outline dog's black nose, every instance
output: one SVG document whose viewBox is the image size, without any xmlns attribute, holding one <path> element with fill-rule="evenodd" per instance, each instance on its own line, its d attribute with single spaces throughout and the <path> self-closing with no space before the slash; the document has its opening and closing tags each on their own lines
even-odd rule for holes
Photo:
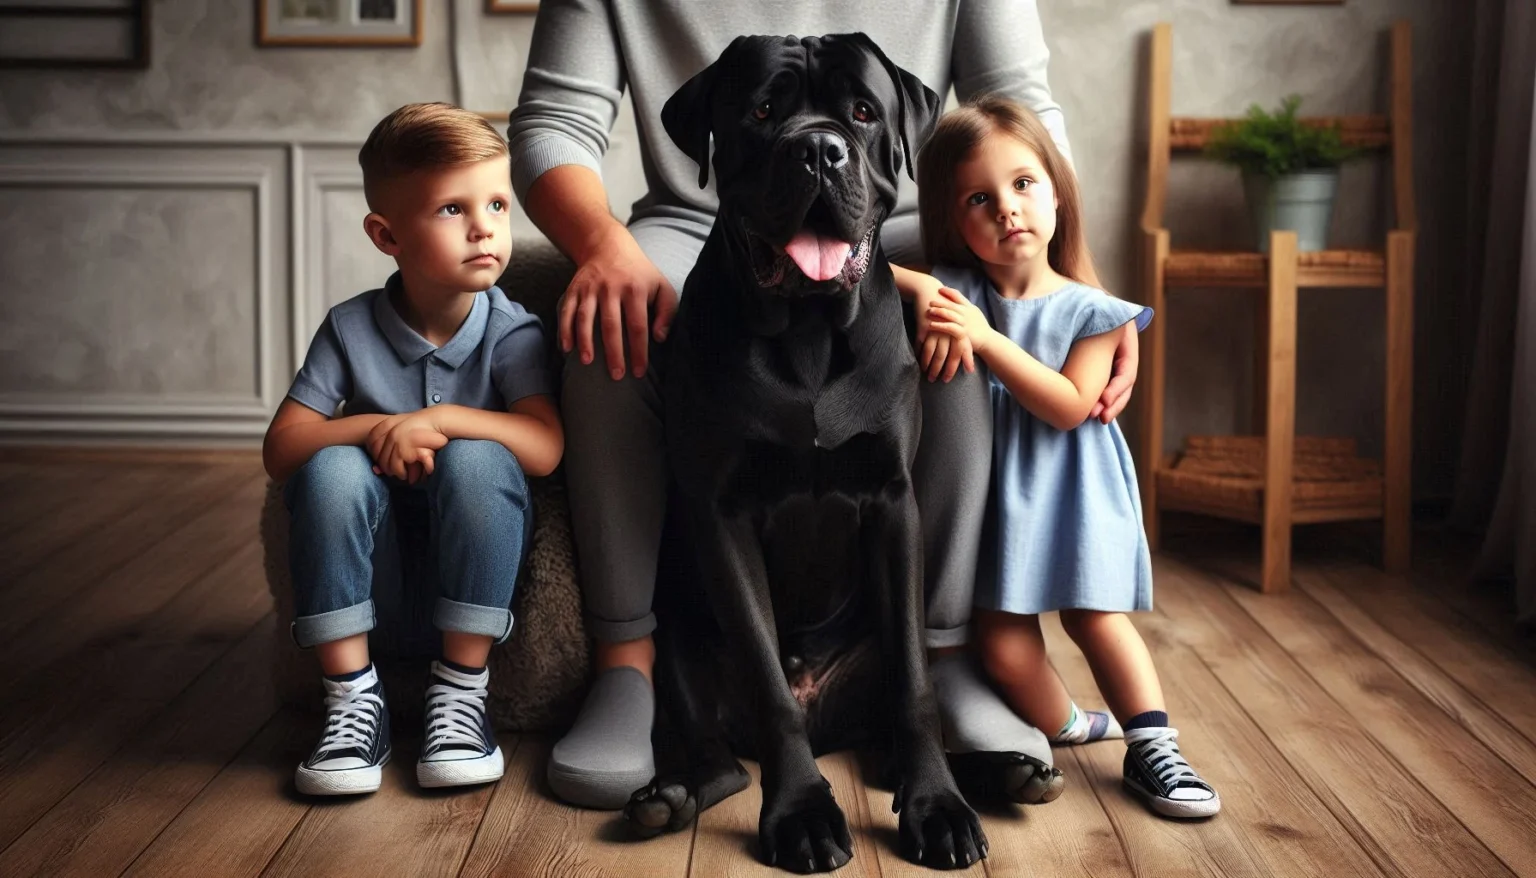
<svg viewBox="0 0 1536 878">
<path fill-rule="evenodd" d="M 792 147 L 791 154 L 795 161 L 800 162 L 812 173 L 819 173 L 825 170 L 838 170 L 845 166 L 848 160 L 848 151 L 846 143 L 840 136 L 829 132 L 809 132 L 798 137 Z"/>
</svg>

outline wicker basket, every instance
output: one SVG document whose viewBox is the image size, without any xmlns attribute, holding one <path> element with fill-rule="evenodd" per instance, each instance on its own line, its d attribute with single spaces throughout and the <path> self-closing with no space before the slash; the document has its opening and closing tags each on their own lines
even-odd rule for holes
<svg viewBox="0 0 1536 878">
<path fill-rule="evenodd" d="M 1263 514 L 1264 437 L 1258 436 L 1189 436 L 1183 451 L 1157 473 L 1158 506 L 1259 523 Z M 1292 496 L 1293 521 L 1300 523 L 1381 517 L 1382 506 L 1382 479 L 1379 461 L 1358 457 L 1354 439 L 1331 437 L 1295 437 Z"/>
</svg>

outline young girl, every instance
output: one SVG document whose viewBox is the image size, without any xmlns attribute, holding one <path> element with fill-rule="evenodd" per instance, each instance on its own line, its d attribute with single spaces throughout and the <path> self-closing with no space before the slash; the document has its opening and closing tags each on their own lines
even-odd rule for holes
<svg viewBox="0 0 1536 878">
<path fill-rule="evenodd" d="M 982 663 L 1019 715 L 1060 742 L 1072 743 L 1120 735 L 1110 718 L 1078 711 L 1046 657 L 1038 613 L 1060 610 L 1063 626 L 1086 656 L 1100 690 L 1123 727 L 1128 748 L 1123 769 L 1125 786 L 1159 814 L 1178 817 L 1212 816 L 1221 808 L 1217 792 L 1193 771 L 1179 751 L 1148 650 L 1124 612 L 1151 609 L 1151 567 L 1131 453 L 1117 424 L 1088 419 L 1109 378 L 1117 337 L 1129 321 L 1143 329 L 1152 311 L 1118 299 L 1081 281 L 1094 278 L 1075 177 L 1040 121 L 1025 108 L 999 98 L 980 98 L 945 116 L 920 153 L 917 172 L 923 244 L 936 278 L 898 271 L 904 294 L 922 307 L 929 337 L 947 338 L 950 344 L 924 345 L 922 367 L 937 373 L 950 347 L 965 341 L 990 370 L 994 417 L 993 483 L 977 574 L 976 623 Z"/>
</svg>

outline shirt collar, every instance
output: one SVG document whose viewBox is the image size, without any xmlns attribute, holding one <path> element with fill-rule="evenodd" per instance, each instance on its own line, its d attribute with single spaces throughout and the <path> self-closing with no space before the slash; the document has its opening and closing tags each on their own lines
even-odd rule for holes
<svg viewBox="0 0 1536 878">
<path fill-rule="evenodd" d="M 489 307 L 487 296 L 483 293 L 476 294 L 470 313 L 451 339 L 440 348 L 436 347 L 405 323 L 393 306 L 391 296 L 400 289 L 401 282 L 400 273 L 393 273 L 375 300 L 373 309 L 376 323 L 403 363 L 412 364 L 433 353 L 439 361 L 452 368 L 457 368 L 482 342 L 487 323 Z"/>
</svg>

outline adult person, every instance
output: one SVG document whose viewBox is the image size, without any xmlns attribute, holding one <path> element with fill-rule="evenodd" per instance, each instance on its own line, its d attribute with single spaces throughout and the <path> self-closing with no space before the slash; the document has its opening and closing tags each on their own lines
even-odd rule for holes
<svg viewBox="0 0 1536 878">
<path fill-rule="evenodd" d="M 953 86 L 959 99 L 994 92 L 1020 101 L 1038 114 L 1065 153 L 1065 121 L 1046 84 L 1047 52 L 1035 0 L 891 0 L 874 9 L 860 0 L 716 0 L 544 0 L 537 16 L 522 92 L 509 124 L 514 190 L 530 218 L 578 267 L 560 303 L 558 336 L 567 357 L 562 390 L 568 493 L 588 630 L 595 636 L 594 681 L 572 730 L 554 747 L 547 772 L 552 789 L 567 802 L 616 809 L 653 776 L 652 599 L 668 479 L 655 353 L 666 337 L 680 291 L 713 222 L 717 202 L 712 188 L 699 188 L 699 167 L 671 143 L 659 120 L 663 103 L 742 33 L 815 35 L 863 30 L 897 63 L 942 95 Z M 945 354 L 947 381 L 923 382 L 923 438 L 912 476 L 923 518 L 928 648 L 950 652 L 965 643 L 989 475 L 992 419 L 986 376 L 956 367 L 972 360 L 963 341 Z M 1023 752 L 1050 763 L 1046 738 L 1019 719 L 981 682 L 964 656 L 950 654 L 931 666 L 948 744 L 952 750 Z M 625 91 L 633 103 L 648 194 L 635 204 L 627 225 L 611 214 L 599 169 Z M 921 262 L 914 189 L 908 185 L 881 233 L 885 253 L 896 264 Z M 1114 375 L 1094 413 L 1107 423 L 1125 407 L 1138 363 L 1134 330 L 1115 353 Z"/>
</svg>

